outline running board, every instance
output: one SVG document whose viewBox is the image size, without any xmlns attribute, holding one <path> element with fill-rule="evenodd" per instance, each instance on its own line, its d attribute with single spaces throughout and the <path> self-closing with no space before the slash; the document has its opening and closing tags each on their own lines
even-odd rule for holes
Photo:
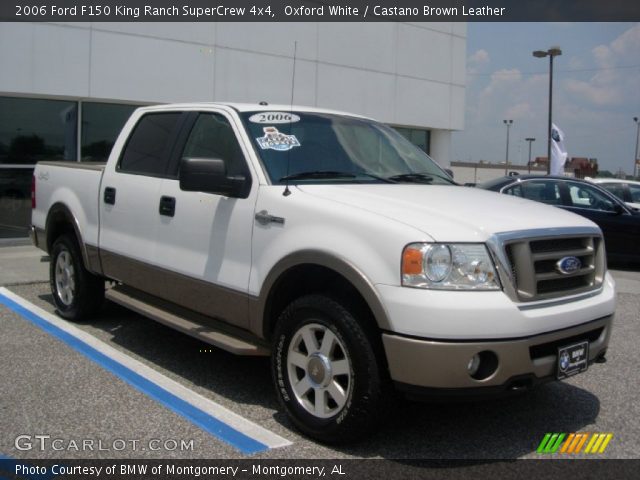
<svg viewBox="0 0 640 480">
<path fill-rule="evenodd" d="M 268 347 L 259 343 L 259 339 L 241 338 L 251 336 L 238 328 L 236 333 L 235 328 L 195 313 L 189 315 L 192 319 L 178 313 L 178 309 L 162 308 L 147 301 L 148 296 L 142 293 L 123 286 L 117 286 L 106 290 L 105 297 L 109 300 L 144 316 L 217 347 L 237 355 L 260 356 L 266 356 L 270 354 Z M 193 321 L 198 318 L 206 319 L 206 322 L 200 323 Z"/>
</svg>

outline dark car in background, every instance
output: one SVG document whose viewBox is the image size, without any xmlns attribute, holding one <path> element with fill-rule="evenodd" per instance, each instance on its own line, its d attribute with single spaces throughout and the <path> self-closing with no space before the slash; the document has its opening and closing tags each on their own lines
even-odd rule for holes
<svg viewBox="0 0 640 480">
<path fill-rule="evenodd" d="M 524 175 L 515 177 L 503 177 L 476 185 L 480 188 L 544 203 L 564 209 L 588 218 L 598 225 L 603 231 L 608 259 L 612 262 L 640 262 L 640 212 L 632 208 L 604 189 L 590 182 L 573 178 L 536 175 Z"/>
</svg>

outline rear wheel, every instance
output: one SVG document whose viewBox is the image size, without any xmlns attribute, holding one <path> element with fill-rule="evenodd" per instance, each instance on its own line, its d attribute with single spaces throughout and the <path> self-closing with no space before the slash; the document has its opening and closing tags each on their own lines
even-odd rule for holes
<svg viewBox="0 0 640 480">
<path fill-rule="evenodd" d="M 104 280 L 90 273 L 84 266 L 81 254 L 75 238 L 66 234 L 59 237 L 52 246 L 50 268 L 50 285 L 55 305 L 60 316 L 69 320 L 78 321 L 96 313 L 101 307 L 103 302 L 105 289 Z"/>
<path fill-rule="evenodd" d="M 332 298 L 322 295 L 307 295 L 292 302 L 279 318 L 275 333 L 275 343 L 272 355 L 272 370 L 279 400 L 294 423 L 305 434 L 315 439 L 328 443 L 337 443 L 355 440 L 374 429 L 380 422 L 380 412 L 385 394 L 385 383 L 381 368 L 381 362 L 374 347 L 375 339 L 345 306 Z"/>
</svg>

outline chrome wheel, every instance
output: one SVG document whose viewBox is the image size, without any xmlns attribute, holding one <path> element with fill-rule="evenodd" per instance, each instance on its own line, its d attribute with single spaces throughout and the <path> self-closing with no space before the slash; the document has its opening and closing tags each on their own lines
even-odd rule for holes
<svg viewBox="0 0 640 480">
<path fill-rule="evenodd" d="M 75 294 L 75 273 L 71 255 L 68 251 L 64 250 L 57 256 L 55 268 L 55 276 L 56 294 L 58 298 L 64 305 L 69 306 L 73 303 Z"/>
<path fill-rule="evenodd" d="M 339 413 L 346 404 L 352 387 L 352 366 L 347 350 L 342 342 L 327 326 L 316 323 L 302 325 L 294 334 L 287 353 L 287 370 L 292 390 L 297 401 L 306 411 L 318 418 L 330 418 Z"/>
</svg>

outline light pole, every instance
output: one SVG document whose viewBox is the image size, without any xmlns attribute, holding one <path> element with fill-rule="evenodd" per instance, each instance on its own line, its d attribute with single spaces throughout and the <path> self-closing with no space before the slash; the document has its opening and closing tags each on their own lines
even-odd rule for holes
<svg viewBox="0 0 640 480">
<path fill-rule="evenodd" d="M 552 47 L 546 51 L 537 50 L 533 52 L 533 56 L 537 58 L 542 58 L 549 56 L 550 61 L 549 80 L 549 101 L 548 124 L 547 161 L 547 174 L 550 174 L 551 168 L 551 152 L 552 118 L 552 102 L 553 80 L 553 58 L 562 54 L 560 47 Z"/>
<path fill-rule="evenodd" d="M 529 144 L 529 148 L 528 167 L 528 171 L 530 174 L 531 170 L 531 158 L 532 146 L 532 142 L 536 140 L 535 138 L 529 137 L 530 138 L 525 138 L 525 142 L 526 140 Z"/>
<path fill-rule="evenodd" d="M 640 122 L 638 118 L 639 117 L 633 117 L 633 119 L 637 126 L 637 132 L 636 141 L 635 152 L 633 168 L 633 174 L 634 178 L 638 176 L 637 172 L 638 160 L 639 141 L 640 139 Z"/>
<path fill-rule="evenodd" d="M 510 127 L 513 123 L 513 120 L 509 119 L 511 120 L 503 120 L 503 122 L 507 127 L 506 148 L 505 169 L 505 176 L 509 173 L 507 173 L 509 162 L 509 133 Z"/>
</svg>

